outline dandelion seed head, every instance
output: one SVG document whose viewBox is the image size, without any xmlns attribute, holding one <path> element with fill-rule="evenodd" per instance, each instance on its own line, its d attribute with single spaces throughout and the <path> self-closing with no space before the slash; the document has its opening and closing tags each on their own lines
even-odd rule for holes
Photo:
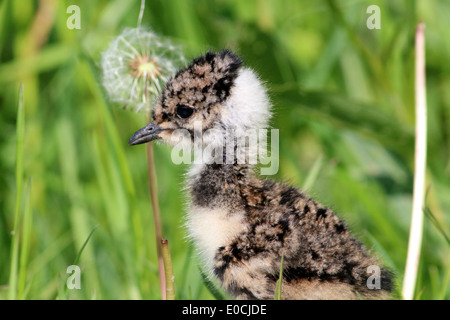
<svg viewBox="0 0 450 320">
<path fill-rule="evenodd" d="M 151 107 L 153 101 L 160 93 L 164 85 L 177 70 L 180 67 L 186 62 L 180 48 L 174 45 L 167 39 L 161 37 L 149 29 L 142 27 L 137 28 L 127 28 L 117 37 L 112 41 L 107 49 L 103 53 L 101 59 L 101 65 L 103 76 L 102 81 L 109 98 L 113 102 L 121 104 L 126 108 L 136 109 L 136 111 L 147 110 Z"/>
</svg>

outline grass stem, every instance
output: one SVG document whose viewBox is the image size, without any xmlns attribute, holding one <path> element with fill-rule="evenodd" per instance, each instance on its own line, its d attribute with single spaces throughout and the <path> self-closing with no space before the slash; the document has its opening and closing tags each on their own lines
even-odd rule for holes
<svg viewBox="0 0 450 320">
<path fill-rule="evenodd" d="M 175 300 L 175 296 L 174 279 L 173 268 L 170 253 L 168 241 L 167 239 L 162 239 L 161 242 L 162 253 L 164 264 L 165 277 L 166 285 L 166 299 L 169 300 Z"/>
<path fill-rule="evenodd" d="M 155 230 L 156 243 L 157 247 L 158 267 L 160 281 L 160 285 L 162 298 L 164 301 L 166 298 L 166 284 L 164 268 L 164 264 L 162 254 L 161 242 L 162 238 L 162 227 L 161 222 L 157 188 L 156 174 L 154 162 L 153 144 L 154 143 L 150 142 L 146 144 L 147 158 L 148 174 L 152 207 Z M 149 122 L 150 120 L 150 114 L 149 116 Z"/>
<path fill-rule="evenodd" d="M 422 239 L 424 214 L 423 213 L 425 194 L 425 185 L 427 138 L 427 115 L 426 98 L 425 75 L 425 37 L 424 30 L 425 26 L 423 22 L 420 22 L 416 29 L 415 50 L 415 96 L 416 126 L 415 149 L 415 162 L 414 177 L 413 200 L 412 216 L 409 239 L 407 259 L 405 270 L 402 293 L 405 300 L 412 300 L 414 297 Z"/>
</svg>

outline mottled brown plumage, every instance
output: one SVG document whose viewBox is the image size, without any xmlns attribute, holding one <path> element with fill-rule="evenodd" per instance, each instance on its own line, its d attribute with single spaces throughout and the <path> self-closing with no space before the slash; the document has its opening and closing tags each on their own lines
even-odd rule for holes
<svg viewBox="0 0 450 320">
<path fill-rule="evenodd" d="M 329 208 L 322 205 L 294 187 L 258 177 L 250 163 L 240 163 L 236 158 L 226 159 L 225 148 L 222 153 L 213 157 L 224 161 L 193 164 L 188 174 L 187 187 L 190 199 L 186 226 L 190 237 L 197 247 L 207 269 L 233 297 L 245 299 L 273 299 L 280 268 L 281 258 L 284 256 L 282 294 L 282 299 L 330 299 L 387 298 L 392 288 L 392 274 L 380 266 L 380 289 L 370 289 L 367 285 L 368 277 L 373 274 L 367 271 L 370 266 L 378 266 L 380 262 L 371 255 L 361 242 L 351 235 L 345 223 Z M 172 144 L 171 135 L 178 129 L 185 129 L 191 134 L 189 140 L 194 141 L 195 134 L 204 134 L 201 145 L 214 144 L 218 137 L 225 137 L 229 129 L 260 129 L 266 127 L 270 112 L 270 105 L 264 88 L 252 71 L 241 66 L 241 60 L 231 52 L 226 50 L 219 53 L 209 53 L 196 59 L 187 67 L 179 71 L 167 84 L 154 110 L 154 121 L 136 133 L 130 140 L 130 144 L 138 144 L 159 138 Z M 202 121 L 202 132 L 196 132 L 195 121 Z M 205 133 L 209 128 L 217 131 L 213 136 Z M 251 145 L 246 145 L 246 153 L 254 152 Z"/>
</svg>

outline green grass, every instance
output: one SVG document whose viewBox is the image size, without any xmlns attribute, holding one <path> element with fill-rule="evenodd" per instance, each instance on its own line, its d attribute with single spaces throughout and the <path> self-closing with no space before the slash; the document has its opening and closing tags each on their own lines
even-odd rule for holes
<svg viewBox="0 0 450 320">
<path fill-rule="evenodd" d="M 24 152 L 23 148 L 24 134 L 24 118 L 23 95 L 23 84 L 21 84 L 19 91 L 19 101 L 17 109 L 16 139 L 16 169 L 15 173 L 16 179 L 16 191 L 13 229 L 11 232 L 11 250 L 9 282 L 9 288 L 8 299 L 16 299 L 17 295 L 18 269 L 19 241 L 20 234 L 18 232 L 18 228 L 21 221 L 21 206 L 23 190 L 22 191 L 23 179 L 23 162 Z"/>
<path fill-rule="evenodd" d="M 282 290 L 283 272 L 283 264 L 284 256 L 282 256 L 281 259 L 280 266 L 279 277 L 276 283 L 275 293 L 274 298 L 274 300 L 282 300 Z"/>
<path fill-rule="evenodd" d="M 450 3 L 441 0 L 401 1 L 357 1 L 263 0 L 259 1 L 153 0 L 147 2 L 142 23 L 182 44 L 188 60 L 210 49 L 230 48 L 236 50 L 267 84 L 274 106 L 273 128 L 280 128 L 280 169 L 274 179 L 283 179 L 298 187 L 306 187 L 311 195 L 331 207 L 347 221 L 354 233 L 397 273 L 399 293 L 405 265 L 410 220 L 414 157 L 414 30 L 419 19 L 426 23 L 428 123 L 427 210 L 416 297 L 422 299 L 450 299 L 450 249 L 445 235 L 450 235 L 450 85 L 449 55 Z M 145 146 L 127 147 L 129 136 L 146 123 L 146 114 L 134 113 L 108 102 L 102 89 L 99 65 L 100 53 L 125 26 L 136 27 L 140 4 L 138 0 L 93 1 L 79 0 L 82 21 L 80 30 L 69 30 L 66 25 L 68 1 L 55 1 L 43 20 L 52 22 L 47 30 L 42 23 L 34 23 L 40 2 L 3 0 L 0 4 L 0 188 L 0 299 L 160 299 L 155 237 L 149 195 Z M 184 237 L 183 223 L 185 196 L 182 191 L 184 166 L 175 166 L 170 159 L 170 148 L 156 144 L 154 148 L 163 234 L 170 244 L 177 299 L 220 299 L 225 296 L 199 271 L 197 257 Z M 81 290 L 65 290 L 67 267 L 75 261 L 80 251 Z M 381 10 L 381 30 L 366 29 L 366 7 L 378 4 Z"/>
</svg>

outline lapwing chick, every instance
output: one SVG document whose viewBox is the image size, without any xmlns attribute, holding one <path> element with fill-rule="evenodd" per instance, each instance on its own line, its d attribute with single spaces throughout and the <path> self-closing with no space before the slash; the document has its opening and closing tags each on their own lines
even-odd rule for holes
<svg viewBox="0 0 450 320">
<path fill-rule="evenodd" d="M 186 224 L 188 235 L 195 245 L 209 274 L 216 279 L 231 296 L 240 299 L 273 299 L 283 256 L 282 299 L 388 299 L 393 286 L 392 275 L 350 232 L 346 224 L 329 208 L 312 199 L 305 193 L 289 185 L 271 180 L 257 173 L 255 164 L 247 160 L 256 153 L 258 147 L 248 139 L 243 143 L 237 143 L 241 135 L 267 128 L 271 113 L 271 105 L 264 85 L 252 70 L 243 66 L 240 58 L 228 49 L 217 53 L 211 52 L 195 59 L 186 67 L 178 71 L 166 84 L 152 111 L 153 121 L 132 136 L 128 144 L 135 145 L 159 139 L 175 147 L 181 146 L 194 149 L 194 160 L 187 174 L 186 188 L 189 195 Z M 195 151 L 199 148 L 203 148 L 201 161 L 195 157 Z"/>
</svg>

